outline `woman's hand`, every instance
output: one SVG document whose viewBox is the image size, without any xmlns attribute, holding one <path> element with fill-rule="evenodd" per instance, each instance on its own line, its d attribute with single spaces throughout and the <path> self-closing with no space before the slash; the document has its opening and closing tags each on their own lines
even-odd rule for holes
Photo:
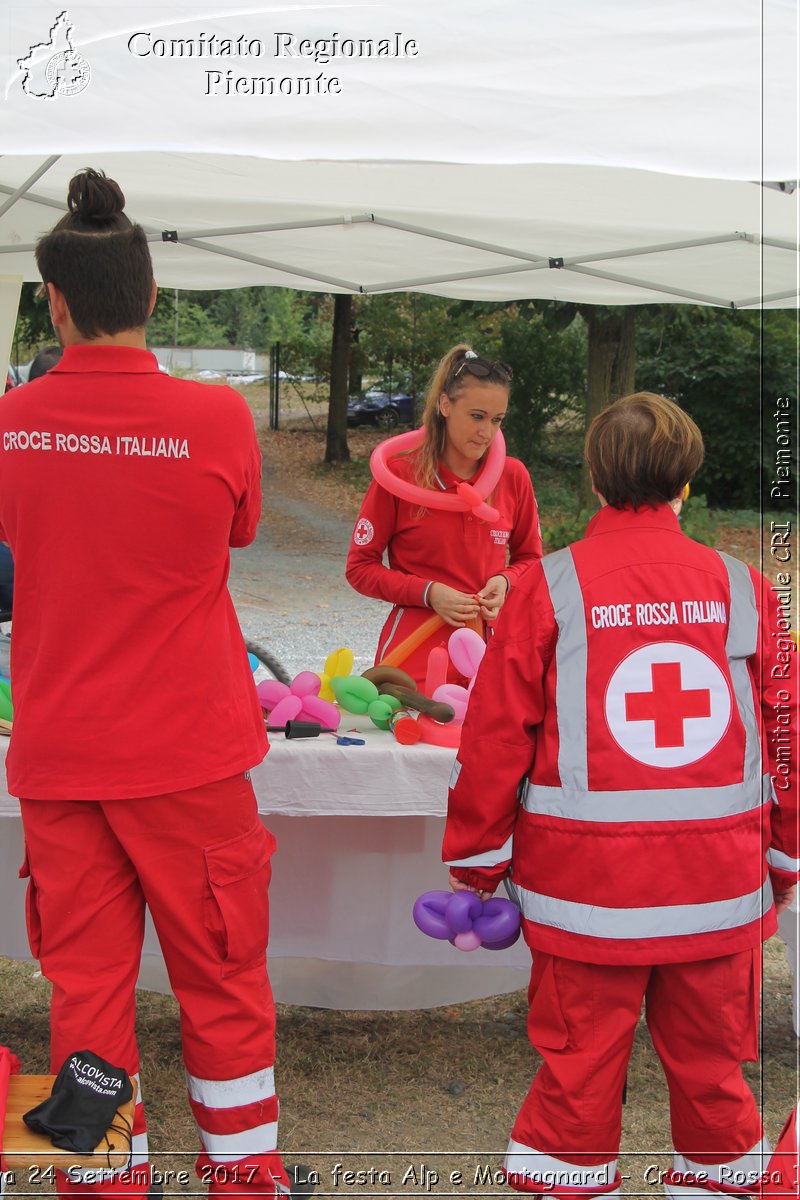
<svg viewBox="0 0 800 1200">
<path fill-rule="evenodd" d="M 793 885 L 791 888 L 784 892 L 774 894 L 774 900 L 776 915 L 780 915 L 783 911 L 789 907 L 793 900 L 795 895 L 797 885 Z"/>
<path fill-rule="evenodd" d="M 491 897 L 492 893 L 489 891 L 473 888 L 458 879 L 450 872 L 449 879 L 450 888 L 453 892 L 464 891 L 471 891 L 478 896 L 480 900 L 484 901 Z"/>
<path fill-rule="evenodd" d="M 481 609 L 474 596 L 463 593 L 441 583 L 432 583 L 428 593 L 428 602 L 430 607 L 448 624 L 457 628 L 464 627 L 466 622 L 479 616 Z"/>
<path fill-rule="evenodd" d="M 508 579 L 503 575 L 498 574 L 489 578 L 481 591 L 475 595 L 480 605 L 481 618 L 488 622 L 496 619 L 505 600 L 509 589 Z"/>
</svg>

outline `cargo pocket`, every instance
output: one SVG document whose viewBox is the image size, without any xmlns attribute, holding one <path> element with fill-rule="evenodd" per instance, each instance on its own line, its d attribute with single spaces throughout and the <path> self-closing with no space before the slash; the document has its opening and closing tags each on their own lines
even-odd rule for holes
<svg viewBox="0 0 800 1200">
<path fill-rule="evenodd" d="M 762 970 L 761 946 L 750 951 L 751 959 L 748 980 L 746 984 L 746 998 L 744 1003 L 742 1040 L 738 1059 L 742 1062 L 757 1062 L 759 1058 L 759 1049 L 758 1040 L 760 1017 L 761 976 Z"/>
<path fill-rule="evenodd" d="M 25 915 L 28 940 L 32 956 L 38 960 L 41 954 L 42 932 L 39 904 L 39 898 L 36 884 L 31 872 L 27 849 L 26 847 L 23 863 L 19 870 L 19 878 L 28 879 L 25 904 Z"/>
<path fill-rule="evenodd" d="M 536 1049 L 547 1050 L 563 1050 L 568 1044 L 568 1030 L 563 1014 L 554 971 L 554 961 L 551 956 L 538 953 L 534 957 L 534 969 L 532 981 L 528 1019 L 528 1031 L 530 1040 Z"/>
<path fill-rule="evenodd" d="M 270 858 L 275 848 L 275 839 L 258 822 L 246 833 L 204 849 L 208 886 L 204 909 L 204 922 L 221 969 L 222 978 L 233 975 L 265 957 L 269 930 L 268 888 L 271 874 Z"/>
</svg>

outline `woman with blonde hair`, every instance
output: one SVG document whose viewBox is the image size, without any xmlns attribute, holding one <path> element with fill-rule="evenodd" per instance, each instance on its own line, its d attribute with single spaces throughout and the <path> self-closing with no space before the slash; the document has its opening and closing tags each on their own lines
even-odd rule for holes
<svg viewBox="0 0 800 1200">
<path fill-rule="evenodd" d="M 468 626 L 487 636 L 487 628 L 498 616 L 512 583 L 529 562 L 542 556 L 542 543 L 535 497 L 528 470 L 520 460 L 504 458 L 503 441 L 495 442 L 508 406 L 512 369 L 506 364 L 481 357 L 467 344 L 451 348 L 436 368 L 427 393 L 421 436 L 403 435 L 418 443 L 409 452 L 388 456 L 382 480 L 372 482 L 360 509 L 347 559 L 346 578 L 359 593 L 389 602 L 393 606 L 379 639 L 376 662 L 391 661 L 424 685 L 429 653 L 435 646 L 444 645 L 453 629 Z M 481 483 L 498 476 L 487 496 L 482 497 Z M 452 497 L 449 510 L 439 506 L 444 496 Z M 459 512 L 456 497 L 467 497 Z M 477 502 L 481 497 L 490 505 L 479 509 Z M 384 550 L 390 565 L 383 566 Z"/>
</svg>

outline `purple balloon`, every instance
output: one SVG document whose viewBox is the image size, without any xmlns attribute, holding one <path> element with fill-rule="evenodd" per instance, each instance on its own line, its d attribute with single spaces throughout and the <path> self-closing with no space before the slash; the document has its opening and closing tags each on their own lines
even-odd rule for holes
<svg viewBox="0 0 800 1200">
<path fill-rule="evenodd" d="M 459 891 L 451 894 L 444 915 L 451 935 L 456 935 L 472 931 L 475 919 L 479 917 L 483 909 L 483 905 L 476 893 L 469 891 Z"/>
<path fill-rule="evenodd" d="M 413 919 L 418 928 L 426 935 L 438 939 L 449 940 L 452 935 L 443 914 L 447 903 L 451 897 L 452 893 L 441 891 L 432 891 L 422 894 L 416 901 L 413 908 Z"/>
<path fill-rule="evenodd" d="M 486 946 L 504 941 L 512 935 L 518 935 L 520 924 L 520 911 L 511 901 L 501 898 L 491 898 L 483 904 L 481 915 L 475 920 L 473 928 Z"/>
<path fill-rule="evenodd" d="M 493 942 L 484 942 L 482 947 L 488 950 L 500 950 L 505 949 L 513 945 L 519 940 L 521 930 L 517 929 L 514 933 L 503 939 Z"/>
</svg>

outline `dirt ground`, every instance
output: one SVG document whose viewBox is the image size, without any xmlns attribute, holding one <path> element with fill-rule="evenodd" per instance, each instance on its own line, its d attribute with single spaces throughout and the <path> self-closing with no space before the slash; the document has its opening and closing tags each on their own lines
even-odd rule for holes
<svg viewBox="0 0 800 1200">
<path fill-rule="evenodd" d="M 428 1011 L 401 1013 L 351 1013 L 279 1006 L 277 1084 L 281 1099 L 281 1145 L 287 1161 L 308 1163 L 319 1175 L 318 1195 L 346 1197 L 425 1195 L 440 1197 L 504 1192 L 490 1180 L 537 1062 L 526 1038 L 524 992 Z M 232 590 L 244 626 L 277 640 L 294 669 L 320 669 L 307 659 L 351 640 L 330 640 L 355 630 L 369 653 L 382 617 L 381 606 L 364 616 L 363 600 L 349 593 L 341 573 L 342 558 L 360 499 L 360 489 L 344 483 L 341 472 L 322 470 L 324 433 L 264 432 L 265 513 L 259 551 L 234 563 Z M 170 1194 L 188 1195 L 199 1190 L 191 1168 L 197 1144 L 182 1082 L 177 1004 L 171 996 L 138 994 L 138 1028 L 143 1061 L 142 1076 L 154 1160 Z M 657 1171 L 670 1165 L 668 1095 L 644 1023 L 640 1022 L 629 1073 L 628 1101 L 624 1111 L 621 1166 L 626 1194 L 661 1195 Z M 797 1093 L 798 1047 L 790 1020 L 790 977 L 782 945 L 773 939 L 766 947 L 762 1001 L 762 1062 L 746 1066 L 747 1077 L 761 1104 L 767 1131 L 773 1141 Z M 0 960 L 0 1039 L 17 1050 L 26 1072 L 46 1072 L 49 984 L 34 974 L 33 964 Z M 762 554 L 758 529 L 727 530 L 723 547 L 757 565 Z M 379 435 L 353 430 L 350 451 L 364 457 Z M 28 1191 L 20 1178 L 8 1195 Z"/>
</svg>

